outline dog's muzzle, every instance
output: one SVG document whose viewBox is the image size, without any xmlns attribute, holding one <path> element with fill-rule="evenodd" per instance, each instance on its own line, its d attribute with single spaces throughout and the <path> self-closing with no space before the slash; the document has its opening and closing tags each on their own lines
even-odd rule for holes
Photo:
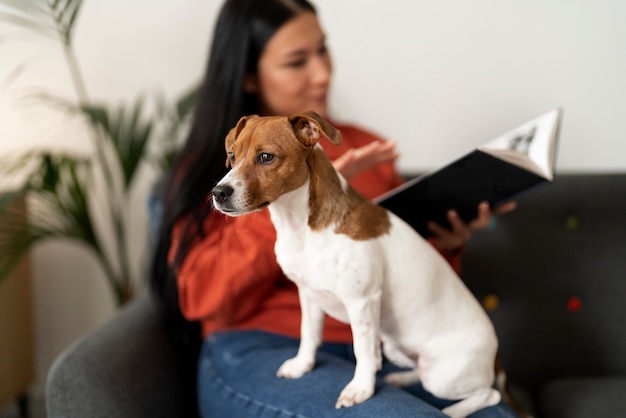
<svg viewBox="0 0 626 418">
<path fill-rule="evenodd" d="M 219 184 L 212 189 L 213 201 L 215 209 L 229 216 L 238 216 L 253 212 L 262 210 L 270 204 L 270 202 L 265 201 L 255 205 L 251 206 L 250 203 L 254 203 L 254 199 L 250 199 L 247 204 L 240 194 L 236 194 L 234 188 L 228 184 Z"/>
<path fill-rule="evenodd" d="M 216 202 L 220 204 L 224 204 L 234 193 L 234 189 L 230 185 L 226 184 L 224 185 L 219 185 L 215 186 L 212 190 L 212 194 Z"/>
<path fill-rule="evenodd" d="M 236 211 L 232 204 L 231 198 L 234 193 L 233 187 L 227 184 L 219 185 L 219 184 L 212 189 L 213 200 L 215 206 L 220 212 L 226 213 Z"/>
</svg>

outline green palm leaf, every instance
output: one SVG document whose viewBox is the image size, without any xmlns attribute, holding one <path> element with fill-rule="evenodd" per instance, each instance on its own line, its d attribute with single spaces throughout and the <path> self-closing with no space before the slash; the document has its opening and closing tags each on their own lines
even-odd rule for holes
<svg viewBox="0 0 626 418">
<path fill-rule="evenodd" d="M 127 107 L 124 103 L 115 108 L 108 108 L 103 105 L 95 104 L 76 104 L 61 97 L 48 94 L 38 94 L 33 97 L 60 109 L 84 116 L 95 128 L 105 134 L 98 137 L 98 140 L 108 140 L 113 149 L 118 164 L 122 171 L 125 189 L 129 191 L 141 162 L 146 158 L 148 153 L 147 149 L 156 121 L 146 117 L 148 105 L 147 100 L 141 96 L 137 98 L 132 106 Z"/>
<path fill-rule="evenodd" d="M 0 6 L 3 6 L 0 12 L 0 20 L 35 32 L 47 37 L 59 36 L 65 45 L 71 44 L 73 28 L 82 4 L 82 0 L 56 0 L 52 1 L 40 0 L 0 0 Z"/>
<path fill-rule="evenodd" d="M 145 99 L 138 97 L 133 106 L 128 108 L 123 104 L 116 109 L 107 109 L 103 106 L 87 105 L 80 106 L 81 111 L 87 116 L 92 124 L 105 132 L 105 136 L 110 140 L 123 173 L 125 190 L 130 188 L 140 165 L 147 153 L 147 148 L 153 128 L 154 122 L 145 118 Z"/>
<path fill-rule="evenodd" d="M 100 259 L 103 255 L 92 223 L 87 192 L 90 182 L 90 168 L 89 161 L 83 158 L 69 155 L 55 155 L 45 152 L 27 154 L 29 159 L 37 161 L 37 169 L 28 176 L 23 184 L 0 197 L 2 220 L 0 224 L 0 278 L 4 277 L 30 248 L 39 242 L 52 238 L 64 238 L 75 239 L 85 244 L 93 250 Z M 4 174 L 15 172 L 15 164 L 2 166 Z M 24 210 L 19 204 L 24 201 L 28 197 L 28 216 L 24 217 Z"/>
</svg>

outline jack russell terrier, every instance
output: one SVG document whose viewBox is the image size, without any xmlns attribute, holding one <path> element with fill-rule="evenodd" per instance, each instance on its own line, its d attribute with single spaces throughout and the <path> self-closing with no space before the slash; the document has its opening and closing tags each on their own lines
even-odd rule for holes
<svg viewBox="0 0 626 418">
<path fill-rule="evenodd" d="M 501 392 L 494 388 L 496 372 L 494 367 L 498 343 L 492 324 L 481 306 L 448 264 L 434 248 L 401 219 L 357 193 L 335 169 L 317 142 L 323 134 L 334 144 L 340 144 L 341 133 L 313 111 L 286 117 L 243 116 L 226 137 L 227 165 L 231 169 L 212 191 L 214 207 L 228 216 L 240 216 L 268 207 L 277 235 L 275 250 L 277 260 L 287 277 L 297 284 L 302 311 L 301 340 L 296 357 L 284 362 L 277 372 L 280 377 L 297 379 L 313 369 L 316 350 L 321 343 L 324 313 L 351 325 L 356 363 L 354 377 L 342 391 L 336 403 L 336 408 L 347 407 L 366 401 L 374 394 L 376 373 L 382 366 L 381 348 L 390 361 L 409 370 L 384 376 L 387 382 L 401 386 L 421 382 L 426 390 L 441 399 L 460 400 L 442 411 L 452 417 L 464 417 L 482 408 L 497 404 L 501 398 Z"/>
</svg>

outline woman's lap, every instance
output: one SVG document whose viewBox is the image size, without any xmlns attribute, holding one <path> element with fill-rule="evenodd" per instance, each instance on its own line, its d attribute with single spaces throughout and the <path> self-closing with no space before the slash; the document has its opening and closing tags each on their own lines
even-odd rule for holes
<svg viewBox="0 0 626 418">
<path fill-rule="evenodd" d="M 424 392 L 420 385 L 402 389 L 386 384 L 379 376 L 375 395 L 365 403 L 348 408 L 335 409 L 335 402 L 344 386 L 351 380 L 354 372 L 354 363 L 349 344 L 327 344 L 318 351 L 315 369 L 301 378 L 290 380 L 277 377 L 276 372 L 281 363 L 296 354 L 298 344 L 297 340 L 259 331 L 236 331 L 219 333 L 211 336 L 205 341 L 200 355 L 198 389 L 201 414 L 205 417 L 269 417 L 276 418 L 299 417 L 360 417 L 445 417 L 439 410 L 420 399 L 415 394 L 441 407 L 450 403 L 434 399 Z M 477 412 L 471 416 L 476 418 L 499 417 L 514 417 L 513 413 L 503 404 Z M 382 372 L 390 371 L 394 366 L 387 363 Z"/>
</svg>

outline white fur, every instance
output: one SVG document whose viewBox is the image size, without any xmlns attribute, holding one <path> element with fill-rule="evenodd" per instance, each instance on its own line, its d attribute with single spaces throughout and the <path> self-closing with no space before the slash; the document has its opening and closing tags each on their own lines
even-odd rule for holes
<svg viewBox="0 0 626 418">
<path fill-rule="evenodd" d="M 296 357 L 286 361 L 278 370 L 278 377 L 297 378 L 313 369 L 316 350 L 321 343 L 324 312 L 351 325 L 357 362 L 354 377 L 341 393 L 336 404 L 337 408 L 350 406 L 365 401 L 374 394 L 375 375 L 381 366 L 381 342 L 386 356 L 393 362 L 414 369 L 408 372 L 390 374 L 386 378 L 389 383 L 405 385 L 421 381 L 426 389 L 439 398 L 461 400 L 443 411 L 453 417 L 464 417 L 481 408 L 500 402 L 500 393 L 492 387 L 495 378 L 494 369 L 497 341 L 493 326 L 482 308 L 441 255 L 401 219 L 390 213 L 391 228 L 389 233 L 373 239 L 357 241 L 343 234 L 335 233 L 333 227 L 314 232 L 307 225 L 309 214 L 309 181 L 294 191 L 282 195 L 268 206 L 277 234 L 275 249 L 277 259 L 285 274 L 298 285 L 302 312 L 301 343 Z M 235 190 L 231 206 L 248 192 L 236 166 L 219 184 L 230 184 Z"/>
</svg>

